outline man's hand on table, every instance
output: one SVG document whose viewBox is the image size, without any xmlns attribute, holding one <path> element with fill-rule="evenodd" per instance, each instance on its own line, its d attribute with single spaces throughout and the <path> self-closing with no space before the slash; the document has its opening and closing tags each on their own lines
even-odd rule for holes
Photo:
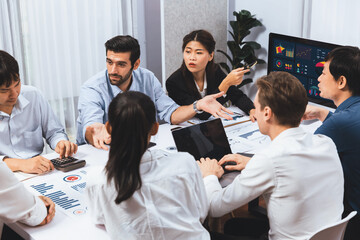
<svg viewBox="0 0 360 240">
<path fill-rule="evenodd" d="M 4 161 L 12 171 L 20 171 L 26 173 L 35 173 L 40 174 L 48 172 L 53 170 L 55 168 L 54 167 L 51 161 L 46 158 L 42 156 L 36 156 L 36 157 L 25 159 L 6 158 Z"/>
</svg>

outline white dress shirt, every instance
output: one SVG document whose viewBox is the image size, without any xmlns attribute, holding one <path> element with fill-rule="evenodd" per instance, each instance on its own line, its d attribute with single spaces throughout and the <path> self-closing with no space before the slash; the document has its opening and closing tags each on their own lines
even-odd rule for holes
<svg viewBox="0 0 360 240">
<path fill-rule="evenodd" d="M 306 132 L 300 128 L 292 128 L 284 131 L 275 138 L 267 148 L 253 157 L 248 163 L 243 171 L 234 179 L 233 183 L 222 189 L 215 175 L 204 177 L 205 186 L 210 204 L 210 215 L 217 217 L 221 216 L 247 203 L 260 195 L 264 197 L 267 207 L 267 213 L 270 224 L 269 239 L 307 239 L 316 231 L 323 226 L 340 221 L 343 210 L 343 203 L 344 181 L 341 164 L 334 144 L 331 139 L 323 135 L 314 135 Z"/>
<path fill-rule="evenodd" d="M 16 178 L 11 170 L 7 166 L 4 162 L 0 161 L 0 219 L 6 223 L 9 223 L 19 221 L 31 226 L 35 226 L 39 224 L 44 220 L 47 215 L 47 210 L 42 200 L 36 197 L 26 190 L 23 184 Z"/>
<path fill-rule="evenodd" d="M 88 206 L 92 216 L 96 224 L 104 224 L 108 233 L 112 239 L 154 239 L 159 240 L 166 239 L 210 239 L 209 234 L 202 224 L 208 213 L 208 203 L 200 171 L 194 158 L 189 153 L 182 153 L 170 154 L 160 150 L 147 150 L 142 158 L 140 166 L 140 171 L 142 182 L 141 188 L 135 192 L 131 198 L 117 205 L 115 203 L 115 199 L 117 194 L 113 182 L 108 185 L 106 176 L 102 170 L 87 183 L 86 193 L 88 201 Z"/>
<path fill-rule="evenodd" d="M 201 92 L 200 88 L 195 80 L 194 81 L 198 91 L 200 94 L 201 98 L 204 98 L 206 96 L 207 90 L 207 81 L 206 74 L 205 72 L 204 79 L 204 84 L 203 89 Z"/>
<path fill-rule="evenodd" d="M 43 137 L 53 150 L 55 149 L 57 144 L 60 140 L 68 140 L 66 133 L 64 128 L 51 108 L 49 104 L 38 90 L 31 86 L 22 85 L 20 94 L 16 103 L 10 115 L 4 112 L 0 111 L 0 154 L 1 160 L 5 155 L 9 157 L 25 159 L 39 155 L 43 152 L 44 144 Z"/>
</svg>

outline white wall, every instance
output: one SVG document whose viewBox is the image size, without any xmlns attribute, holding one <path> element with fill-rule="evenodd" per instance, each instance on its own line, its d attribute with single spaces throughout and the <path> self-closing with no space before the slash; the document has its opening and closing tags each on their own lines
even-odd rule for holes
<svg viewBox="0 0 360 240">
<path fill-rule="evenodd" d="M 360 16 L 359 12 L 360 8 L 360 0 L 317 0 L 315 1 L 311 1 L 311 19 L 309 31 L 309 37 L 316 40 L 328 42 L 343 45 L 360 46 Z"/>
<path fill-rule="evenodd" d="M 269 33 L 272 32 L 301 37 L 302 35 L 303 16 L 304 0 L 275 0 L 277 1 L 269 0 L 261 0 L 243 1 L 229 0 L 229 16 L 230 20 L 236 19 L 233 15 L 233 11 L 240 11 L 243 9 L 250 11 L 252 15 L 256 15 L 256 18 L 261 21 L 264 26 L 253 28 L 251 34 L 245 39 L 256 41 L 261 44 L 262 49 L 257 52 L 259 58 L 265 60 L 267 63 Z M 250 76 L 254 81 L 260 77 L 267 74 L 267 64 L 260 65 L 258 64 Z M 241 88 L 252 99 L 254 99 L 257 90 L 254 84 L 248 84 Z"/>
</svg>

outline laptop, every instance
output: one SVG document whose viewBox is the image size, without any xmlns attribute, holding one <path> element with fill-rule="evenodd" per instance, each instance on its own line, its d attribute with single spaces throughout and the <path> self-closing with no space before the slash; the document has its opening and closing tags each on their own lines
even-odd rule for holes
<svg viewBox="0 0 360 240">
<path fill-rule="evenodd" d="M 212 159 L 220 160 L 224 155 L 232 153 L 221 119 L 217 119 L 211 120 L 187 127 L 171 131 L 178 151 L 187 152 L 194 156 L 195 159 L 198 160 L 202 157 L 208 157 Z"/>
<path fill-rule="evenodd" d="M 202 157 L 208 157 L 211 159 L 217 159 L 218 161 L 225 155 L 232 153 L 221 119 L 217 119 L 211 120 L 187 127 L 179 129 L 173 130 L 172 134 L 178 151 L 183 152 L 187 152 L 194 156 L 195 160 L 198 160 Z M 221 187 L 225 187 L 232 182 L 235 177 L 241 172 L 239 171 L 227 171 L 220 180 Z"/>
</svg>

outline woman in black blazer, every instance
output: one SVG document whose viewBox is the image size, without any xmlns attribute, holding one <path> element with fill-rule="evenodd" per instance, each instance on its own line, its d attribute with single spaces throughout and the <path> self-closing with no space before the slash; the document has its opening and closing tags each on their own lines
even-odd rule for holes
<svg viewBox="0 0 360 240">
<path fill-rule="evenodd" d="M 198 30 L 190 33 L 183 38 L 183 62 L 180 68 L 173 73 L 166 81 L 166 87 L 169 95 L 178 105 L 188 105 L 199 99 L 203 98 L 204 96 L 222 91 L 225 93 L 224 96 L 217 99 L 222 105 L 229 100 L 236 106 L 249 115 L 252 121 L 255 121 L 254 115 L 255 109 L 252 101 L 240 90 L 236 86 L 242 82 L 244 74 L 249 71 L 242 68 L 235 69 L 227 75 L 221 69 L 218 64 L 214 63 L 214 57 L 215 41 L 212 35 L 208 32 L 204 30 Z M 205 112 L 195 115 L 200 119 L 208 119 L 211 115 Z"/>
</svg>

